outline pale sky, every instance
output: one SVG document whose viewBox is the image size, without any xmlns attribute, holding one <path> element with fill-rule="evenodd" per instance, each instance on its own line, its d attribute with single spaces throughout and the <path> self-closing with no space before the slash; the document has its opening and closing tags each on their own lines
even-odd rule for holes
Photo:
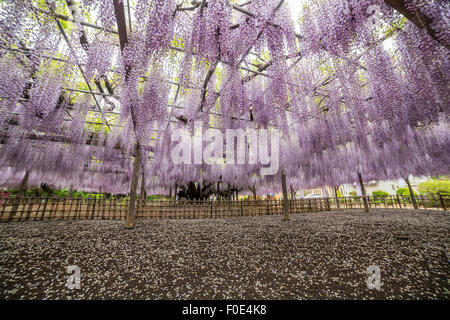
<svg viewBox="0 0 450 320">
<path fill-rule="evenodd" d="M 287 4 L 291 12 L 292 19 L 294 20 L 294 24 L 295 26 L 296 32 L 299 32 L 299 29 L 298 20 L 302 11 L 302 6 L 304 2 L 305 4 L 305 0 L 286 0 L 286 4 Z"/>
<path fill-rule="evenodd" d="M 286 2 L 290 9 L 292 16 L 293 19 L 296 20 L 298 19 L 302 10 L 302 4 L 306 2 L 303 0 L 286 0 Z"/>
</svg>

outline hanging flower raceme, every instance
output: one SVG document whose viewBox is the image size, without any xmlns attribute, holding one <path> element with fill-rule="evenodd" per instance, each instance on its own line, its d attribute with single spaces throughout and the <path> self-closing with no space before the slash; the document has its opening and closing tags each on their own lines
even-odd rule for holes
<svg viewBox="0 0 450 320">
<path fill-rule="evenodd" d="M 113 28 L 116 21 L 115 18 L 114 6 L 113 1 L 95 0 L 81 0 L 81 4 L 84 6 L 81 9 L 85 8 L 91 12 L 95 12 L 97 17 L 98 21 L 106 30 L 110 30 Z"/>
<path fill-rule="evenodd" d="M 372 36 L 372 28 L 377 26 L 382 20 L 383 12 L 389 12 L 393 9 L 389 7 L 381 0 L 327 0 L 325 1 L 311 3 L 305 8 L 304 21 L 301 25 L 302 34 L 309 35 L 303 39 L 312 53 L 325 50 L 333 55 L 338 55 L 348 53 L 351 46 L 356 45 L 355 41 L 359 42 L 363 41 Z"/>
<path fill-rule="evenodd" d="M 88 53 L 87 62 L 85 68 L 85 74 L 88 79 L 93 78 L 97 80 L 104 75 L 109 71 L 114 57 L 117 52 L 117 46 L 111 43 L 111 39 L 105 38 L 98 38 L 89 46 Z"/>
<path fill-rule="evenodd" d="M 2 75 L 0 78 L 0 128 L 8 121 L 16 117 L 11 113 L 15 110 L 17 103 L 22 96 L 27 84 L 26 71 L 21 68 L 14 60 L 13 58 L 7 55 L 0 57 L 0 72 Z"/>
<path fill-rule="evenodd" d="M 157 68 L 154 68 L 145 82 L 142 94 L 135 108 L 136 122 L 136 133 L 137 137 L 140 141 L 148 143 L 151 135 L 151 131 L 155 121 L 161 121 L 165 120 L 167 114 L 167 110 L 169 87 L 167 83 L 161 78 L 162 70 Z"/>
<path fill-rule="evenodd" d="M 29 102 L 23 105 L 23 112 L 24 114 L 22 123 L 24 128 L 31 130 L 39 127 L 43 123 L 45 123 L 45 119 L 62 107 L 63 99 L 61 95 L 62 87 L 62 79 L 60 75 L 50 71 L 46 71 L 47 67 L 44 66 L 42 71 L 37 77 L 30 90 L 30 98 Z"/>
<path fill-rule="evenodd" d="M 201 7 L 195 16 L 193 24 L 191 40 L 187 47 L 188 50 L 192 50 L 196 56 L 196 60 L 200 62 L 203 58 L 211 64 L 213 64 L 219 59 L 226 61 L 229 59 L 229 55 L 234 51 L 231 35 L 231 3 L 227 0 L 212 0 L 208 2 L 207 7 Z"/>
<path fill-rule="evenodd" d="M 0 4 L 0 138 L 0 186 L 18 184 L 25 170 L 32 169 L 31 184 L 45 182 L 57 186 L 124 194 L 129 191 L 138 141 L 144 159 L 141 164 L 148 190 L 167 192 L 176 185 L 220 183 L 219 189 L 258 187 L 258 193 L 280 191 L 279 175 L 259 177 L 261 164 L 206 165 L 202 164 L 174 165 L 170 160 L 175 144 L 171 139 L 174 128 L 185 128 L 193 134 L 195 121 L 222 129 L 281 128 L 280 163 L 294 189 L 354 182 L 356 170 L 361 170 L 365 179 L 385 179 L 407 174 L 447 173 L 450 144 L 448 135 L 449 73 L 448 29 L 449 9 L 445 1 L 404 0 L 407 8 L 429 18 L 431 22 L 427 31 L 404 19 L 382 0 L 337 0 L 307 1 L 303 7 L 299 35 L 295 31 L 286 2 L 275 0 L 252 1 L 241 8 L 230 0 L 185 1 L 181 4 L 175 0 L 131 0 L 130 18 L 126 9 L 127 45 L 120 53 L 118 37 L 108 32 L 116 30 L 115 4 L 127 6 L 123 1 L 79 0 L 79 19 L 98 25 L 106 30 L 91 29 L 84 25 L 60 22 L 68 37 L 69 47 L 55 24 L 54 18 L 43 12 L 39 1 L 7 0 Z M 119 100 L 116 104 L 119 114 L 108 108 L 104 93 L 100 92 L 106 76 Z M 67 13 L 64 1 L 49 1 L 48 12 Z M 87 53 L 80 43 L 81 27 L 90 44 Z M 95 93 L 96 103 L 88 89 L 80 68 Z M 437 36 L 430 37 L 430 28 Z M 63 63 L 72 67 L 60 68 Z"/>
<path fill-rule="evenodd" d="M 144 1 L 140 0 L 137 5 L 139 13 L 139 19 L 140 23 L 136 26 L 139 30 L 135 31 L 143 38 L 139 41 L 143 44 L 143 53 L 149 56 L 160 53 L 169 48 L 174 38 L 174 22 L 176 5 L 176 1 L 172 0 L 160 0 Z M 139 27 L 143 26 L 141 30 Z"/>
</svg>

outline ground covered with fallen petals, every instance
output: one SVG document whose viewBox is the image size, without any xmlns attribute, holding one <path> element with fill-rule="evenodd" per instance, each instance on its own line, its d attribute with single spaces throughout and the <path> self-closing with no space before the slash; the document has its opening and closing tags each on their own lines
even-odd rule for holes
<svg viewBox="0 0 450 320">
<path fill-rule="evenodd" d="M 139 220 L 133 230 L 125 230 L 123 221 L 50 221 L 0 223 L 0 299 L 342 299 L 449 299 L 449 216 L 442 211 L 374 209 L 368 215 L 359 209 L 345 211 L 321 212 L 294 214 L 289 222 L 283 222 L 281 216 L 242 217 L 192 220 Z M 71 289 L 65 287 L 68 278 L 67 267 L 76 264 L 81 270 L 81 289 Z M 381 289 L 367 289 L 367 267 L 377 265 L 381 271 Z"/>
</svg>

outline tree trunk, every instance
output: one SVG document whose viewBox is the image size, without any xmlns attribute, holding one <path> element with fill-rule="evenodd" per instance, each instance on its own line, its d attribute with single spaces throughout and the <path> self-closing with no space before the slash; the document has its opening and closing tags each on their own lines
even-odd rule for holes
<svg viewBox="0 0 450 320">
<path fill-rule="evenodd" d="M 296 191 L 295 193 L 291 184 L 290 187 L 291 199 L 294 200 L 295 198 Z"/>
<path fill-rule="evenodd" d="M 285 174 L 283 168 L 281 171 L 282 188 L 283 192 L 283 212 L 284 216 L 283 220 L 286 221 L 290 220 L 289 215 L 289 214 L 288 195 L 286 183 L 286 179 Z"/>
<path fill-rule="evenodd" d="M 411 199 L 414 209 L 418 209 L 417 201 L 416 200 L 413 189 L 412 188 L 408 177 L 407 177 L 405 178 L 404 179 L 406 183 L 407 183 L 411 198 Z"/>
<path fill-rule="evenodd" d="M 145 175 L 143 171 L 142 173 L 141 186 L 140 197 L 141 199 L 145 199 L 146 197 L 146 186 Z"/>
<path fill-rule="evenodd" d="M 444 42 L 438 38 L 435 31 L 431 28 L 431 24 L 438 22 L 434 21 L 423 13 L 419 11 L 411 12 L 406 8 L 404 0 L 385 0 L 386 5 L 387 4 L 397 11 L 417 26 L 418 28 L 423 29 L 434 39 L 439 43 L 444 46 L 448 49 L 450 49 L 450 44 Z"/>
<path fill-rule="evenodd" d="M 132 178 L 131 183 L 130 198 L 129 207 L 126 218 L 125 228 L 132 228 L 134 224 L 135 218 L 136 201 L 138 181 L 141 164 L 141 160 L 142 156 L 139 143 L 136 143 L 135 154 L 135 159 L 133 167 Z"/>
<path fill-rule="evenodd" d="M 361 189 L 361 192 L 363 197 L 364 209 L 367 214 L 369 211 L 368 201 L 367 199 L 366 192 L 362 178 L 362 176 L 360 172 L 358 170 L 357 175 L 358 173 L 358 178 Z"/>
<path fill-rule="evenodd" d="M 27 170 L 21 182 L 19 189 L 19 193 L 22 195 L 26 190 L 30 172 L 31 171 Z"/>
<path fill-rule="evenodd" d="M 252 192 L 254 200 L 257 200 L 257 197 L 256 186 L 252 185 L 254 186 L 250 187 L 250 191 Z"/>
</svg>

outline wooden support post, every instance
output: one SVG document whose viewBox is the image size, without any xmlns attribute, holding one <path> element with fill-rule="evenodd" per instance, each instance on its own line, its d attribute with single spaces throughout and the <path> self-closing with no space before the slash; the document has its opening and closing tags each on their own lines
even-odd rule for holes
<svg viewBox="0 0 450 320">
<path fill-rule="evenodd" d="M 210 200 L 210 216 L 212 219 L 213 215 L 213 202 L 214 201 Z"/>
<path fill-rule="evenodd" d="M 72 212 L 74 199 L 71 197 L 69 199 L 70 204 L 68 218 L 70 221 L 70 217 Z"/>
<path fill-rule="evenodd" d="M 81 220 L 81 216 L 82 206 L 83 202 L 82 197 L 83 196 L 79 195 L 78 196 L 76 199 L 76 203 L 77 207 L 76 212 L 77 210 L 76 216 L 77 216 L 79 220 Z"/>
<path fill-rule="evenodd" d="M 6 216 L 6 209 L 8 202 L 11 198 L 7 197 L 6 197 L 2 199 L 3 204 L 2 207 L 1 216 L 0 216 L 3 221 L 3 217 Z"/>
<path fill-rule="evenodd" d="M 366 191 L 364 185 L 361 173 L 359 171 L 357 172 L 359 183 L 360 185 L 363 198 L 364 208 L 365 212 L 368 213 L 369 211 L 368 200 L 366 195 Z"/>
<path fill-rule="evenodd" d="M 104 198 L 103 196 L 100 200 L 100 205 L 99 214 L 101 211 L 101 219 L 103 220 L 105 217 L 105 209 L 107 201 L 106 197 L 106 193 Z"/>
<path fill-rule="evenodd" d="M 92 206 L 92 194 L 90 194 L 87 199 L 86 209 L 85 214 L 85 220 L 88 219 L 89 215 L 92 210 L 91 208 Z"/>
<path fill-rule="evenodd" d="M 283 197 L 283 212 L 284 216 L 283 220 L 286 221 L 290 220 L 289 215 L 288 196 L 286 183 L 286 179 L 285 174 L 283 169 L 281 169 L 281 174 Z"/>
<path fill-rule="evenodd" d="M 38 217 L 42 202 L 42 200 L 39 196 L 37 199 L 38 205 L 37 210 L 34 216 L 34 219 L 32 220 L 38 220 Z"/>
<path fill-rule="evenodd" d="M 25 219 L 26 220 L 30 220 L 31 214 L 35 200 L 34 198 L 30 198 L 29 201 L 29 203 L 27 213 Z"/>
<path fill-rule="evenodd" d="M 51 217 L 54 221 L 56 218 L 56 214 L 58 203 L 58 198 L 55 196 L 52 200 L 52 204 L 50 214 L 51 212 Z"/>
<path fill-rule="evenodd" d="M 440 200 L 441 205 L 444 211 L 446 211 L 446 208 L 444 200 L 441 194 L 439 193 L 438 192 L 438 196 Z"/>
<path fill-rule="evenodd" d="M 97 200 L 96 196 L 93 196 L 92 203 L 92 213 L 91 215 L 93 220 L 95 218 L 95 214 L 96 202 L 96 198 Z"/>
</svg>

